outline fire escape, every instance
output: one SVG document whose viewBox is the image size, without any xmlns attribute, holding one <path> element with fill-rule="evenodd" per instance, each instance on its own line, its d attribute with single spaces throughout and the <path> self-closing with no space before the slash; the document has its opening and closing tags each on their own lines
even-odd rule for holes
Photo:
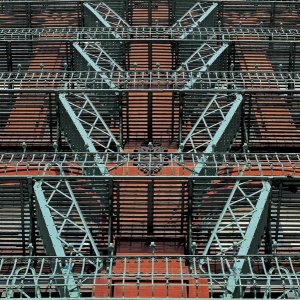
<svg viewBox="0 0 300 300">
<path fill-rule="evenodd" d="M 123 0 L 89 1 L 71 0 L 37 1 L 3 1 L 0 5 L 0 151 L 0 293 L 3 298 L 145 299 L 154 298 L 239 298 L 268 299 L 299 298 L 300 278 L 300 231 L 297 224 L 300 213 L 298 190 L 300 174 L 299 103 L 300 85 L 298 43 L 300 20 L 300 5 L 295 1 L 228 1 Z"/>
</svg>

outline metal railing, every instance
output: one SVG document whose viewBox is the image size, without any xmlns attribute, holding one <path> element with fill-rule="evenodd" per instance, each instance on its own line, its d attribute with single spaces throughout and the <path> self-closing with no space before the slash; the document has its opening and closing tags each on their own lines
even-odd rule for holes
<svg viewBox="0 0 300 300">
<path fill-rule="evenodd" d="M 0 73 L 0 91 L 7 92 L 25 92 L 58 91 L 62 92 L 67 91 L 95 91 L 99 90 L 106 91 L 184 91 L 190 90 L 192 91 L 221 92 L 225 92 L 232 91 L 233 85 L 236 92 L 272 92 L 285 93 L 289 91 L 294 92 L 300 91 L 300 74 L 296 72 L 264 72 L 260 71 L 246 72 L 216 71 L 201 73 L 202 72 L 164 71 L 159 70 L 157 71 L 146 71 L 104 72 L 99 73 L 94 71 L 80 72 L 49 72 L 43 71 L 29 72 L 31 71 L 24 72 Z M 114 78 L 114 82 L 117 87 L 114 89 L 108 86 L 105 78 Z M 187 88 L 186 85 L 192 82 Z"/>
<path fill-rule="evenodd" d="M 141 26 L 137 27 L 131 26 L 130 29 L 122 27 L 68 27 L 46 28 L 22 28 L 0 29 L 0 41 L 14 41 L 18 42 L 31 41 L 74 41 L 116 41 L 115 33 L 117 33 L 120 40 L 137 42 L 140 41 L 164 41 L 169 42 L 169 40 L 182 42 L 199 41 L 220 41 L 221 38 L 223 42 L 237 41 L 241 43 L 254 41 L 257 43 L 300 43 L 298 37 L 300 33 L 298 28 L 274 28 L 262 26 L 258 27 L 197 27 L 187 35 L 185 39 L 181 39 L 180 36 L 186 33 L 187 29 L 184 27 L 173 28 L 157 26 L 147 27 Z"/>
<path fill-rule="evenodd" d="M 139 165 L 144 167 L 149 164 L 148 168 L 151 169 L 153 163 L 157 164 L 160 163 L 162 167 L 154 176 L 177 176 L 189 177 L 199 162 L 205 161 L 204 173 L 197 176 L 203 176 L 209 178 L 277 178 L 296 179 L 300 177 L 300 155 L 297 153 L 250 153 L 244 154 L 240 153 L 160 153 L 93 153 L 87 152 L 57 153 L 38 153 L 22 152 L 20 153 L 0 153 L 0 168 L 1 176 L 11 177 L 46 177 L 50 176 L 55 177 L 71 177 L 92 176 L 95 168 L 99 159 L 112 176 L 141 177 L 153 175 L 154 174 L 146 174 L 139 167 Z M 59 170 L 60 166 L 66 175 L 59 175 Z M 84 170 L 90 170 L 89 175 L 85 175 Z M 240 174 L 243 169 L 243 175 Z"/>
<path fill-rule="evenodd" d="M 64 257 L 0 257 L 0 290 L 5 298 L 11 298 L 21 293 L 32 297 L 53 298 L 57 297 L 57 291 L 67 289 L 64 277 L 58 270 L 60 265 L 69 265 L 65 276 L 73 276 L 75 285 L 79 291 L 90 297 L 103 298 L 115 297 L 119 298 L 126 297 L 130 294 L 142 298 L 151 298 L 160 293 L 169 298 L 185 298 L 193 296 L 197 298 L 205 297 L 216 298 L 221 296 L 230 297 L 226 288 L 228 278 L 235 275 L 235 271 L 232 267 L 237 261 L 244 260 L 248 270 L 236 277 L 237 288 L 245 290 L 245 298 L 259 299 L 266 298 L 298 298 L 300 285 L 300 258 L 296 256 L 220 256 L 148 256 L 88 257 L 84 258 Z M 95 269 L 94 265 L 101 265 L 102 262 L 104 267 Z M 50 265 L 54 266 L 53 271 L 50 271 Z M 177 287 L 175 296 L 173 288 Z"/>
<path fill-rule="evenodd" d="M 114 34 L 117 33 L 120 40 L 137 42 L 152 41 L 158 41 L 168 43 L 170 38 L 173 41 L 180 41 L 181 43 L 193 41 L 220 41 L 221 38 L 223 42 L 238 41 L 239 43 L 255 41 L 257 43 L 300 43 L 298 38 L 300 31 L 296 28 L 274 28 L 262 26 L 252 27 L 196 27 L 183 39 L 179 38 L 188 31 L 185 27 L 180 27 L 172 28 L 157 26 L 150 27 L 142 26 L 137 27 L 131 26 L 130 30 L 125 27 L 74 27 L 40 28 L 22 28 L 0 29 L 0 41 L 13 41 L 17 42 L 32 41 L 74 41 L 115 41 L 116 39 Z"/>
</svg>

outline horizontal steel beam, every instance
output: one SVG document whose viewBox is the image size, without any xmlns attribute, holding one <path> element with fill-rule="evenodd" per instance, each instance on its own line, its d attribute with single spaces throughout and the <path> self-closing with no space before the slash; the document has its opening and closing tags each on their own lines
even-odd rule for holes
<svg viewBox="0 0 300 300">
<path fill-rule="evenodd" d="M 24 153 L 0 153 L 0 173 L 3 178 L 18 177 L 40 177 L 59 176 L 61 167 L 68 176 L 86 176 L 81 172 L 88 169 L 92 170 L 96 168 L 95 162 L 98 157 L 101 160 L 108 172 L 114 177 L 147 177 L 144 172 L 138 170 L 136 166 L 145 162 L 153 160 L 154 155 L 156 160 L 160 157 L 162 163 L 166 161 L 169 163 L 157 174 L 166 177 L 189 177 L 197 165 L 202 161 L 204 172 L 196 176 L 198 177 L 221 178 L 277 178 L 293 180 L 300 178 L 300 154 L 284 153 L 256 153 L 258 154 L 227 153 L 138 153 L 134 155 L 131 153 L 100 153 L 96 152 L 52 153 Z M 221 170 L 217 175 L 216 170 Z M 244 175 L 239 175 L 242 170 Z M 45 172 L 45 166 L 47 166 L 47 172 Z M 88 174 L 94 174 L 92 171 Z"/>
<path fill-rule="evenodd" d="M 114 91 L 118 92 L 123 91 L 182 91 L 186 92 L 191 91 L 206 91 L 222 93 L 226 93 L 234 89 L 236 93 L 249 92 L 274 92 L 278 93 L 295 92 L 300 92 L 300 73 L 292 72 L 244 72 L 214 71 L 202 73 L 200 72 L 191 72 L 159 71 L 133 71 L 106 73 L 102 72 L 101 76 L 98 72 L 91 71 L 83 72 L 48 72 L 44 71 L 34 72 L 26 72 L 0 73 L 0 92 L 27 92 L 56 91 L 61 92 L 74 91 Z M 114 82 L 117 88 L 113 89 L 107 86 L 106 80 L 103 76 L 110 78 L 114 77 Z M 186 84 L 193 82 L 187 89 Z"/>
<path fill-rule="evenodd" d="M 102 27 L 75 27 L 43 28 L 22 28 L 0 29 L 0 41 L 7 42 L 22 43 L 26 41 L 35 42 L 67 41 L 76 42 L 82 41 L 86 42 L 91 41 L 116 41 L 115 32 L 120 36 L 120 41 L 128 41 L 144 43 L 146 41 L 153 41 L 170 44 L 170 40 L 176 42 L 187 43 L 193 41 L 201 42 L 210 41 L 224 42 L 237 41 L 241 44 L 254 41 L 258 44 L 265 43 L 300 43 L 298 37 L 300 34 L 300 30 L 296 28 L 288 28 L 252 27 L 198 27 L 194 28 L 192 33 L 188 34 L 184 40 L 179 37 L 187 31 L 184 27 L 180 28 L 158 27 L 130 27 L 130 29 L 112 27 L 108 28 Z"/>
</svg>

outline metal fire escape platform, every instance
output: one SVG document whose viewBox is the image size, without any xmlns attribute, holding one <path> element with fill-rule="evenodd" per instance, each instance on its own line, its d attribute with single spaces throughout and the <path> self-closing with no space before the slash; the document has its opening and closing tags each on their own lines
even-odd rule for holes
<svg viewBox="0 0 300 300">
<path fill-rule="evenodd" d="M 11 299 L 186 299 L 298 299 L 300 287 L 300 232 L 299 228 L 300 148 L 300 81 L 299 46 L 300 6 L 298 1 L 235 1 L 117 0 L 5 1 L 0 6 L 0 298 Z"/>
</svg>

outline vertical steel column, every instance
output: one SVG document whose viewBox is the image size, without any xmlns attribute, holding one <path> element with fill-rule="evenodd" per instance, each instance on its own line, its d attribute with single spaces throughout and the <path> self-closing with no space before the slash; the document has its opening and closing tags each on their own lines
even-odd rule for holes
<svg viewBox="0 0 300 300">
<path fill-rule="evenodd" d="M 31 255 L 35 256 L 37 254 L 36 239 L 36 216 L 34 198 L 33 181 L 31 177 L 30 177 L 28 178 L 27 179 L 27 184 L 28 194 L 29 204 L 30 220 L 29 239 L 29 244 L 30 244 L 32 248 L 31 251 Z"/>
<path fill-rule="evenodd" d="M 183 112 L 184 98 L 184 94 L 183 92 L 179 92 L 179 145 L 181 145 L 183 141 L 182 135 L 183 127 Z"/>
<path fill-rule="evenodd" d="M 124 145 L 124 139 L 123 141 L 124 136 L 123 131 L 124 130 L 123 125 L 123 119 L 122 115 L 123 111 L 123 102 L 124 94 L 125 93 L 121 92 L 119 94 L 119 100 L 118 98 L 119 106 L 119 142 L 122 149 Z"/>
<path fill-rule="evenodd" d="M 274 27 L 275 23 L 276 8 L 276 4 L 275 2 L 271 2 L 270 5 L 271 6 L 270 9 L 270 27 Z"/>
<path fill-rule="evenodd" d="M 152 1 L 154 0 L 148 0 L 148 26 L 152 26 Z"/>
<path fill-rule="evenodd" d="M 218 5 L 218 10 L 217 15 L 218 25 L 222 27 L 224 22 L 224 6 L 223 2 L 219 2 Z"/>
<path fill-rule="evenodd" d="M 21 212 L 21 218 L 22 242 L 22 252 L 24 257 L 26 254 L 26 241 L 25 237 L 26 233 L 25 226 L 25 214 L 24 191 L 24 183 L 22 179 L 20 182 L 20 194 Z"/>
<path fill-rule="evenodd" d="M 26 26 L 29 28 L 31 28 L 32 11 L 31 7 L 31 3 L 29 2 L 30 3 L 26 3 Z"/>
<path fill-rule="evenodd" d="M 170 14 L 171 16 L 169 25 L 170 27 L 172 23 L 173 24 L 176 20 L 176 10 L 177 6 L 176 5 L 177 1 L 175 0 L 169 0 L 171 1 Z"/>
<path fill-rule="evenodd" d="M 117 182 L 115 184 L 114 182 L 116 189 L 116 202 L 117 200 L 116 207 L 116 221 L 117 227 L 116 232 L 118 236 L 120 233 L 120 214 L 121 210 L 120 201 L 120 184 L 121 183 Z"/>
<path fill-rule="evenodd" d="M 57 133 L 56 139 L 57 147 L 57 151 L 61 151 L 62 145 L 62 135 L 61 118 L 61 104 L 59 99 L 59 95 L 57 92 L 55 95 L 56 111 L 56 115 Z"/>
<path fill-rule="evenodd" d="M 85 26 L 84 21 L 84 12 L 83 3 L 77 3 L 77 8 L 78 24 L 79 29 L 80 27 L 84 27 Z"/>
<path fill-rule="evenodd" d="M 50 138 L 50 143 L 53 144 L 53 115 L 52 117 L 53 112 L 52 109 L 53 101 L 51 92 L 48 93 L 49 101 L 49 107 L 48 105 L 49 113 L 49 122 Z"/>
<path fill-rule="evenodd" d="M 7 66 L 7 70 L 8 72 L 12 72 L 13 71 L 12 56 L 12 51 L 11 42 L 9 41 L 7 42 L 6 43 L 6 56 Z"/>
<path fill-rule="evenodd" d="M 252 99 L 252 93 L 250 93 L 248 99 L 249 99 L 248 104 L 249 105 L 248 110 L 248 115 L 247 120 L 248 118 L 247 125 L 247 131 L 248 147 L 249 147 L 251 139 L 251 125 L 252 109 L 253 102 Z"/>
<path fill-rule="evenodd" d="M 149 235 L 153 235 L 154 231 L 154 182 L 152 179 L 148 184 L 148 208 L 147 213 L 148 211 L 147 222 L 147 234 Z"/>
<path fill-rule="evenodd" d="M 113 199 L 113 179 L 111 178 L 109 178 L 109 190 L 108 209 L 108 216 L 109 220 L 108 225 L 108 247 L 113 240 L 113 204 L 114 206 Z"/>
<path fill-rule="evenodd" d="M 295 43 L 291 43 L 289 47 L 289 65 L 288 70 L 291 74 L 292 78 L 294 79 L 295 76 L 294 71 L 295 73 L 296 61 L 296 43 L 294 42 Z M 288 88 L 290 90 L 291 90 L 295 89 L 295 85 L 293 81 L 289 81 Z"/>
<path fill-rule="evenodd" d="M 271 223 L 272 213 L 272 189 L 270 192 L 269 201 L 267 209 L 268 210 L 267 215 L 267 222 L 265 236 L 265 254 L 267 255 L 271 255 L 272 253 L 272 227 Z"/>
<path fill-rule="evenodd" d="M 185 183 L 182 183 L 181 194 L 181 226 L 180 233 L 183 234 L 184 234 L 184 229 L 185 213 L 185 197 L 186 187 Z"/>
<path fill-rule="evenodd" d="M 230 42 L 229 44 L 228 59 L 228 63 L 227 70 L 230 71 L 234 71 L 235 69 L 235 63 L 236 53 L 235 48 L 236 50 L 235 42 Z"/>
<path fill-rule="evenodd" d="M 172 103 L 171 118 L 172 118 L 171 121 L 171 142 L 175 141 L 174 140 L 175 134 L 175 98 L 174 94 L 176 93 L 172 92 Z"/>
<path fill-rule="evenodd" d="M 152 142 L 153 138 L 153 94 L 152 92 L 148 92 L 148 131 L 147 129 L 148 135 L 148 142 Z M 148 70 L 152 70 L 153 62 L 152 63 L 153 55 L 153 46 L 152 41 L 148 41 Z M 152 26 L 152 0 L 148 0 L 148 26 Z"/>
<path fill-rule="evenodd" d="M 276 221 L 275 234 L 275 238 L 274 238 L 277 243 L 278 243 L 279 235 L 280 215 L 281 217 L 281 204 L 283 192 L 283 186 L 282 182 L 280 182 L 279 187 L 278 194 L 278 198 L 276 214 Z"/>
<path fill-rule="evenodd" d="M 248 145 L 247 131 L 246 124 L 245 107 L 245 98 L 243 95 L 243 101 L 241 109 L 241 117 L 240 121 L 241 135 L 241 145 L 240 148 L 242 153 L 244 148 L 244 145 Z"/>
<path fill-rule="evenodd" d="M 148 92 L 148 126 L 147 133 L 148 137 L 147 138 L 147 142 L 152 142 L 153 140 L 153 92 Z"/>
<path fill-rule="evenodd" d="M 153 136 L 153 94 L 152 92 L 148 92 L 148 142 L 152 142 Z M 152 70 L 152 64 L 153 64 L 152 60 L 153 54 L 152 50 L 153 50 L 152 46 L 152 41 L 149 41 L 148 44 L 148 69 L 151 70 Z M 152 15 L 151 14 L 151 1 L 149 1 L 148 14 Z M 149 21 L 149 26 L 151 26 L 150 24 L 152 24 L 152 19 Z"/>
<path fill-rule="evenodd" d="M 189 255 L 193 254 L 192 251 L 192 234 L 193 210 L 193 197 L 194 185 L 194 181 L 193 179 L 189 179 L 188 182 L 188 204 L 187 223 L 187 252 Z"/>
</svg>

